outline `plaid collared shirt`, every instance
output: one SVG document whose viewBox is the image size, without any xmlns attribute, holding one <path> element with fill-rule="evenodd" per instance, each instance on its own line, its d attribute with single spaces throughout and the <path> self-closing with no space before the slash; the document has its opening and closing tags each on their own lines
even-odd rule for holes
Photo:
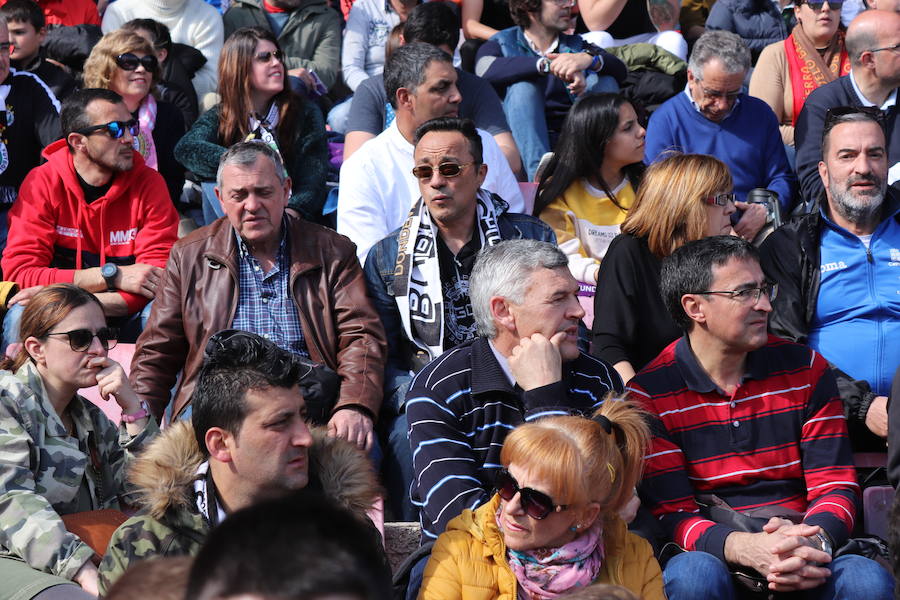
<svg viewBox="0 0 900 600">
<path fill-rule="evenodd" d="M 233 328 L 255 333 L 273 342 L 281 348 L 297 355 L 309 357 L 297 309 L 290 292 L 290 266 L 288 258 L 289 237 L 287 230 L 287 223 L 283 220 L 281 240 L 273 268 L 265 274 L 256 258 L 252 255 L 244 242 L 236 232 L 239 252 L 239 296 L 238 307 L 232 324 Z"/>
</svg>

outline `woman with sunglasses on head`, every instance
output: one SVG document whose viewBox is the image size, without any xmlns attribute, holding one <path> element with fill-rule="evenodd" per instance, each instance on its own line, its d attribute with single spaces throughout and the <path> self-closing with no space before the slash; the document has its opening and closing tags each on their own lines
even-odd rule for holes
<svg viewBox="0 0 900 600">
<path fill-rule="evenodd" d="M 660 568 L 647 541 L 629 532 L 617 513 L 630 501 L 641 472 L 650 434 L 640 411 L 628 402 L 609 397 L 591 419 L 574 416 L 547 417 L 516 427 L 504 441 L 494 497 L 476 510 L 467 510 L 450 522 L 445 532 L 438 537 L 427 565 L 419 598 L 423 600 L 461 600 L 492 598 L 536 600 L 556 597 L 598 581 L 623 586 L 645 600 L 665 599 Z"/>
<path fill-rule="evenodd" d="M 108 357 L 108 349 L 116 345 L 116 332 L 107 327 L 101 304 L 93 295 L 72 284 L 54 284 L 41 289 L 30 299 L 23 313 L 20 328 L 23 344 L 16 357 L 0 364 L 0 473 L 0 598 L 93 598 L 98 593 L 94 551 L 76 535 L 67 531 L 63 515 L 109 508 L 120 509 L 125 489 L 125 468 L 129 455 L 157 432 L 157 425 L 132 389 L 122 367 Z M 122 424 L 117 428 L 99 408 L 78 394 L 79 389 L 96 385 L 103 400 L 116 402 L 122 410 Z"/>
<path fill-rule="evenodd" d="M 661 260 L 687 242 L 713 235 L 732 234 L 730 215 L 747 204 L 734 201 L 732 178 L 726 165 L 712 156 L 695 154 L 673 154 L 646 168 L 635 202 L 621 226 L 622 233 L 613 240 L 600 267 L 594 304 L 593 340 L 592 353 L 612 364 L 625 382 L 683 333 L 670 317 L 660 295 L 660 278 Z"/>
<path fill-rule="evenodd" d="M 540 178 L 534 213 L 554 228 L 560 248 L 568 255 L 571 274 L 579 281 L 592 284 L 596 283 L 600 262 L 631 206 L 644 168 L 643 162 L 645 129 L 641 125 L 632 104 L 617 94 L 588 94 L 576 101 L 566 118 L 553 156 Z"/>
<path fill-rule="evenodd" d="M 148 166 L 158 171 L 164 178 L 172 201 L 179 206 L 184 180 L 184 168 L 174 157 L 174 146 L 186 130 L 180 110 L 175 105 L 159 99 L 156 84 L 161 80 L 161 69 L 152 44 L 136 33 L 118 30 L 106 34 L 92 50 L 84 66 L 84 88 L 107 88 L 122 96 L 127 107 L 139 125 L 138 135 L 134 139 L 135 148 L 141 155 Z"/>
<path fill-rule="evenodd" d="M 763 100 L 772 108 L 779 120 L 782 139 L 786 146 L 794 147 L 794 126 L 805 101 L 811 92 L 821 86 L 849 73 L 851 65 L 845 46 L 840 16 L 843 0 L 820 1 L 796 0 L 792 11 L 798 22 L 786 40 L 771 44 L 763 50 L 751 77 L 749 94 Z"/>
<path fill-rule="evenodd" d="M 293 187 L 288 207 L 308 220 L 319 223 L 325 199 L 329 155 L 323 118 L 318 106 L 294 93 L 288 83 L 283 54 L 273 33 L 257 26 L 237 29 L 226 41 L 219 57 L 219 87 L 220 103 L 202 115 L 174 149 L 178 159 L 204 182 L 204 215 L 208 223 L 224 214 L 213 190 L 220 156 L 230 146 L 240 141 L 258 140 L 271 146 L 281 154 Z"/>
</svg>

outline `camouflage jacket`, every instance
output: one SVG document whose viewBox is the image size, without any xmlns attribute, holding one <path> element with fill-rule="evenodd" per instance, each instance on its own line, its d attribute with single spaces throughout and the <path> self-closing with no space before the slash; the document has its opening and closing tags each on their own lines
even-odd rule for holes
<svg viewBox="0 0 900 600">
<path fill-rule="evenodd" d="M 193 486 L 199 466 L 206 459 L 200 452 L 190 423 L 179 421 L 159 436 L 132 465 L 128 478 L 138 493 L 140 513 L 124 522 L 115 532 L 99 568 L 99 585 L 101 596 L 134 562 L 160 556 L 196 555 L 211 525 L 198 509 Z M 372 466 L 367 457 L 347 441 L 326 436 L 323 428 L 312 430 L 314 442 L 310 452 L 310 488 L 317 489 L 363 518 L 381 492 Z"/>
<path fill-rule="evenodd" d="M 41 377 L 33 364 L 28 362 L 15 373 L 0 370 L 0 556 L 19 558 L 35 569 L 69 579 L 93 556 L 93 550 L 75 535 L 67 532 L 60 515 L 104 508 L 119 508 L 126 502 L 125 469 L 131 453 L 159 431 L 152 419 L 143 432 L 132 438 L 123 427 L 117 428 L 97 406 L 80 396 L 74 398 L 68 407 L 75 426 L 75 435 L 71 437 L 47 397 Z"/>
</svg>

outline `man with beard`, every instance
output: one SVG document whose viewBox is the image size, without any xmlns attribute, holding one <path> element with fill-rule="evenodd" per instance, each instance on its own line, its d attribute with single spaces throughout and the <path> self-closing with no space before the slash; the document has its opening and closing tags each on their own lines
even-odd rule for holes
<svg viewBox="0 0 900 600">
<path fill-rule="evenodd" d="M 823 182 L 817 172 L 823 156 L 821 143 L 824 122 L 827 110 L 836 107 L 870 107 L 881 112 L 887 141 L 887 154 L 889 172 L 888 185 L 894 184 L 900 177 L 900 106 L 896 103 L 900 84 L 900 12 L 881 10 L 885 3 L 879 3 L 878 10 L 869 10 L 859 14 L 851 23 L 847 30 L 845 42 L 851 65 L 851 73 L 818 88 L 809 95 L 795 125 L 796 166 L 803 200 L 813 203 L 822 192 Z"/>
<path fill-rule="evenodd" d="M 84 89 L 72 95 L 63 104 L 61 116 L 63 139 L 53 142 L 42 153 L 47 162 L 33 169 L 23 182 L 19 196 L 9 212 L 9 239 L 1 264 L 4 277 L 25 288 L 56 283 L 72 283 L 97 295 L 111 324 L 123 329 L 119 341 L 134 341 L 142 328 L 141 314 L 157 293 L 162 270 L 177 236 L 178 218 L 161 175 L 145 165 L 141 155 L 133 149 L 133 138 L 140 128 L 117 93 L 103 89 Z M 12 304 L 4 320 L 4 343 L 17 342 L 19 317 L 33 290 L 25 290 L 10 300 Z"/>
<path fill-rule="evenodd" d="M 870 434 L 885 438 L 887 431 L 887 399 L 894 374 L 900 362 L 900 284 L 900 199 L 894 189 L 886 186 L 888 163 L 885 133 L 877 118 L 863 109 L 830 110 L 826 119 L 819 173 L 825 192 L 818 211 L 796 219 L 774 232 L 761 247 L 762 265 L 769 279 L 780 285 L 768 326 L 773 334 L 811 346 L 829 360 L 837 378 L 854 446 L 858 449 L 883 448 L 883 443 Z"/>
<path fill-rule="evenodd" d="M 627 75 L 627 67 L 617 58 L 578 36 L 565 33 L 572 25 L 574 0 L 511 0 L 509 7 L 515 26 L 500 31 L 483 44 L 478 52 L 475 69 L 477 75 L 491 82 L 503 98 L 504 109 L 529 179 L 533 180 L 544 153 L 551 151 L 566 115 L 574 100 L 587 92 L 617 91 Z"/>
<path fill-rule="evenodd" d="M 284 62 L 293 83 L 297 83 L 307 92 L 315 91 L 319 82 L 329 89 L 337 82 L 341 67 L 342 21 L 339 11 L 331 8 L 325 0 L 234 0 L 223 17 L 225 39 L 240 27 L 261 27 L 269 30 L 275 35 L 284 54 Z"/>
</svg>

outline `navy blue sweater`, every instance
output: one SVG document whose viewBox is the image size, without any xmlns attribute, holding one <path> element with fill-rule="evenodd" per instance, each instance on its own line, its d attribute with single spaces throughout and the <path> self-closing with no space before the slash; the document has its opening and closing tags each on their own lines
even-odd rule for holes
<svg viewBox="0 0 900 600">
<path fill-rule="evenodd" d="M 792 205 L 796 178 L 788 163 L 778 126 L 778 120 L 768 105 L 760 99 L 742 94 L 730 115 L 720 122 L 712 122 L 697 111 L 685 93 L 680 93 L 664 103 L 651 117 L 647 128 L 645 154 L 647 163 L 657 161 L 666 150 L 713 155 L 728 166 L 734 181 L 734 191 L 739 201 L 744 201 L 748 192 L 757 187 L 766 188 L 778 193 L 783 215 L 787 215 Z"/>
</svg>

